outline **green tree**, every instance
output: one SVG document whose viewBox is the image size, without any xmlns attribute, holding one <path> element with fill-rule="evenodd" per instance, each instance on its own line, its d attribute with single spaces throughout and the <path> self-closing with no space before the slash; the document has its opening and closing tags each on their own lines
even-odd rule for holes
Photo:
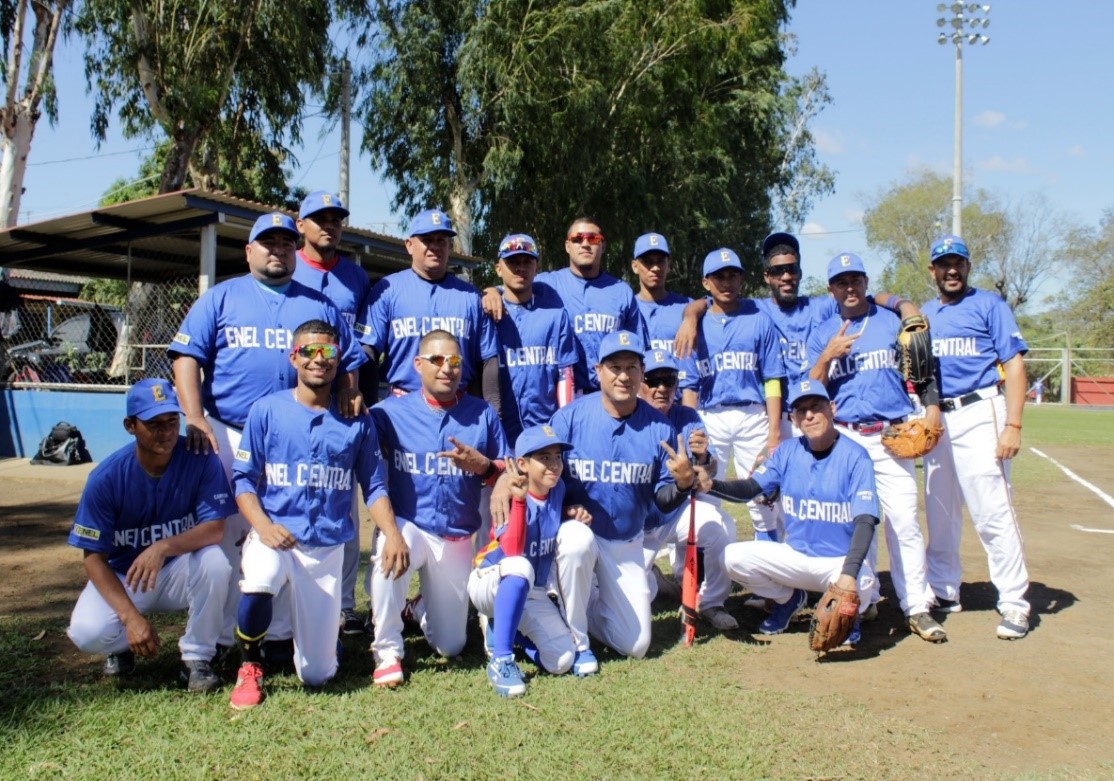
<svg viewBox="0 0 1114 781">
<path fill-rule="evenodd" d="M 576 3 L 499 0 L 484 3 L 379 1 L 375 5 L 375 27 L 364 30 L 363 42 L 375 42 L 380 56 L 358 79 L 363 89 L 364 148 L 398 190 L 394 206 L 410 212 L 431 204 L 445 205 L 456 221 L 462 250 L 490 254 L 503 232 L 527 230 L 542 244 L 544 266 L 564 266 L 563 231 L 573 216 L 587 212 L 598 216 L 611 244 L 606 261 L 613 273 L 626 271 L 634 237 L 651 229 L 669 236 L 678 286 L 694 289 L 704 253 L 723 244 L 755 254 L 757 240 L 769 227 L 772 205 L 779 193 L 807 205 L 810 189 L 792 178 L 805 167 L 811 142 L 801 117 L 822 103 L 785 74 L 780 26 L 787 20 L 787 3 L 770 0 L 586 0 Z M 813 179 L 822 192 L 824 177 Z"/>
<path fill-rule="evenodd" d="M 965 199 L 963 210 L 964 239 L 972 255 L 972 284 L 998 292 L 1014 309 L 1021 309 L 1027 304 L 1050 270 L 1066 239 L 1068 231 L 1066 218 L 1054 212 L 1043 195 L 1026 196 L 1012 204 L 1005 204 L 986 190 L 978 189 Z M 937 290 L 928 272 L 930 244 L 934 238 L 950 231 L 951 179 L 927 170 L 912 173 L 902 180 L 881 190 L 867 209 L 863 219 L 870 249 L 886 258 L 886 265 L 882 277 L 871 287 L 898 292 L 919 302 L 937 295 Z"/>
<path fill-rule="evenodd" d="M 225 2 L 214 0 L 85 0 L 79 8 L 73 27 L 87 41 L 86 76 L 95 98 L 91 129 L 95 138 L 103 141 L 115 110 L 127 137 L 142 136 L 167 141 L 157 192 L 177 191 L 189 180 L 195 187 L 228 189 L 239 194 L 258 195 L 256 187 L 271 193 L 284 178 L 283 167 L 291 157 L 287 146 L 300 142 L 304 92 L 321 88 L 329 63 L 332 5 L 313 0 Z"/>
<path fill-rule="evenodd" d="M 1071 277 L 1078 282 L 1070 286 L 1058 297 L 1055 309 L 1056 320 L 1061 329 L 1066 329 L 1072 338 L 1072 346 L 1111 348 L 1114 343 L 1114 209 L 1108 209 L 1104 214 L 1098 228 L 1076 228 L 1068 236 L 1068 249 L 1060 256 L 1060 261 L 1070 263 Z"/>
</svg>

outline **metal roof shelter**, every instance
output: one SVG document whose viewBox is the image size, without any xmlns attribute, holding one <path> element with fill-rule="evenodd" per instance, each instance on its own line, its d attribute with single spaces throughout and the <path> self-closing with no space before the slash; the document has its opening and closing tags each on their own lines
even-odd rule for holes
<svg viewBox="0 0 1114 781">
<path fill-rule="evenodd" d="M 75 275 L 144 281 L 165 278 L 168 272 L 200 273 L 199 288 L 203 291 L 220 279 L 247 273 L 244 249 L 251 224 L 262 214 L 284 210 L 224 193 L 193 189 L 160 195 L 16 227 L 0 231 L 0 266 Z M 346 226 L 340 252 L 360 264 L 375 279 L 411 265 L 402 239 Z M 473 268 L 479 260 L 453 252 L 449 265 L 458 271 Z"/>
</svg>

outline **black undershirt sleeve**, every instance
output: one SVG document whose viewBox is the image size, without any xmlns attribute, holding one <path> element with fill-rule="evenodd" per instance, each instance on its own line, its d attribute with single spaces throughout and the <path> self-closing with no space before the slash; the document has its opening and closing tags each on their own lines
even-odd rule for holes
<svg viewBox="0 0 1114 781">
<path fill-rule="evenodd" d="M 857 579 L 859 571 L 866 557 L 879 520 L 876 516 L 865 514 L 855 516 L 852 537 L 841 573 Z"/>
<path fill-rule="evenodd" d="M 749 501 L 763 492 L 761 486 L 752 477 L 732 480 L 713 480 L 712 495 L 735 502 L 744 502 Z"/>
</svg>

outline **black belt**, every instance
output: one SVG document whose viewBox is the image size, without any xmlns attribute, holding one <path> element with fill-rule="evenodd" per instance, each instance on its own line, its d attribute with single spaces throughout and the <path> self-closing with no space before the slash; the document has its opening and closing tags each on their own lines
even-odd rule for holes
<svg viewBox="0 0 1114 781">
<path fill-rule="evenodd" d="M 991 398 L 1000 395 L 1001 391 L 1001 386 L 997 385 L 985 388 L 957 397 L 941 400 L 940 405 L 940 409 L 945 412 L 949 412 L 954 411 L 975 402 Z"/>
<path fill-rule="evenodd" d="M 902 423 L 905 419 L 895 419 L 893 420 L 885 420 L 861 422 L 849 422 L 835 421 L 837 425 L 853 430 L 864 435 L 871 435 L 880 433 L 887 425 Z"/>
</svg>

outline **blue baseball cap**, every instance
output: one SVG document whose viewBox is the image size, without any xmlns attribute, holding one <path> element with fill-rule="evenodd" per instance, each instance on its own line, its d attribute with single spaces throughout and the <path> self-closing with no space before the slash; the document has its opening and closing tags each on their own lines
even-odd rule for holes
<svg viewBox="0 0 1114 781">
<path fill-rule="evenodd" d="M 452 226 L 449 216 L 443 211 L 436 209 L 427 209 L 414 216 L 409 223 L 407 236 L 414 236 L 440 232 L 447 233 L 452 236 L 458 235 Z"/>
<path fill-rule="evenodd" d="M 263 234 L 273 231 L 283 231 L 291 234 L 297 240 L 301 238 L 293 219 L 285 214 L 276 212 L 260 216 L 255 222 L 249 235 L 249 244 L 253 242 Z"/>
<path fill-rule="evenodd" d="M 351 213 L 345 207 L 342 200 L 337 194 L 324 190 L 318 190 L 308 194 L 301 204 L 299 211 L 299 219 L 303 219 L 317 212 L 325 210 L 334 210 L 342 212 L 346 218 Z"/>
<path fill-rule="evenodd" d="M 742 265 L 737 253 L 727 248 L 721 248 L 708 253 L 704 259 L 703 268 L 703 276 L 706 277 L 718 271 L 728 268 L 734 268 L 742 271 Z"/>
<path fill-rule="evenodd" d="M 970 260 L 970 253 L 963 240 L 958 236 L 949 234 L 939 237 L 932 243 L 930 251 L 930 257 L 932 262 L 949 255 L 955 255 L 961 257 L 966 260 Z"/>
<path fill-rule="evenodd" d="M 522 233 L 509 234 L 502 239 L 499 245 L 498 257 L 502 259 L 521 254 L 529 255 L 535 259 L 539 259 L 537 245 L 534 239 L 529 235 Z"/>
<path fill-rule="evenodd" d="M 641 358 L 644 352 L 644 346 L 640 337 L 629 331 L 621 330 L 607 334 L 601 342 L 597 363 L 601 363 L 610 356 L 621 352 L 628 352 L 635 353 Z"/>
<path fill-rule="evenodd" d="M 633 256 L 636 260 L 648 252 L 655 251 L 663 253 L 668 256 L 670 251 L 666 238 L 661 234 L 651 232 L 640 236 L 636 239 Z"/>
<path fill-rule="evenodd" d="M 841 274 L 848 273 L 860 273 L 866 276 L 866 268 L 861 258 L 853 253 L 843 253 L 831 258 L 828 264 L 828 280 L 830 281 Z"/>
<path fill-rule="evenodd" d="M 799 258 L 800 252 L 800 247 L 798 239 L 792 234 L 785 232 L 773 232 L 764 239 L 762 246 L 762 256 L 764 260 L 771 249 L 780 245 L 786 245 L 791 246 Z"/>
<path fill-rule="evenodd" d="M 647 351 L 644 355 L 645 373 L 648 374 L 653 371 L 664 369 L 678 372 L 679 369 L 673 356 L 668 350 L 655 349 Z"/>
<path fill-rule="evenodd" d="M 135 417 L 144 422 L 163 414 L 171 412 L 181 414 L 176 393 L 168 381 L 161 378 L 148 378 L 135 383 L 129 390 L 126 397 L 126 413 L 128 417 Z"/>
<path fill-rule="evenodd" d="M 823 383 L 814 379 L 804 379 L 789 384 L 788 403 L 791 409 L 796 403 L 800 399 L 813 396 L 819 397 L 830 401 L 830 397 Z"/>
<path fill-rule="evenodd" d="M 571 450 L 571 444 L 558 437 L 552 427 L 548 425 L 537 425 L 525 429 L 519 436 L 515 445 L 515 457 L 524 458 L 530 454 L 552 445 L 556 445 L 562 450 Z"/>
</svg>

